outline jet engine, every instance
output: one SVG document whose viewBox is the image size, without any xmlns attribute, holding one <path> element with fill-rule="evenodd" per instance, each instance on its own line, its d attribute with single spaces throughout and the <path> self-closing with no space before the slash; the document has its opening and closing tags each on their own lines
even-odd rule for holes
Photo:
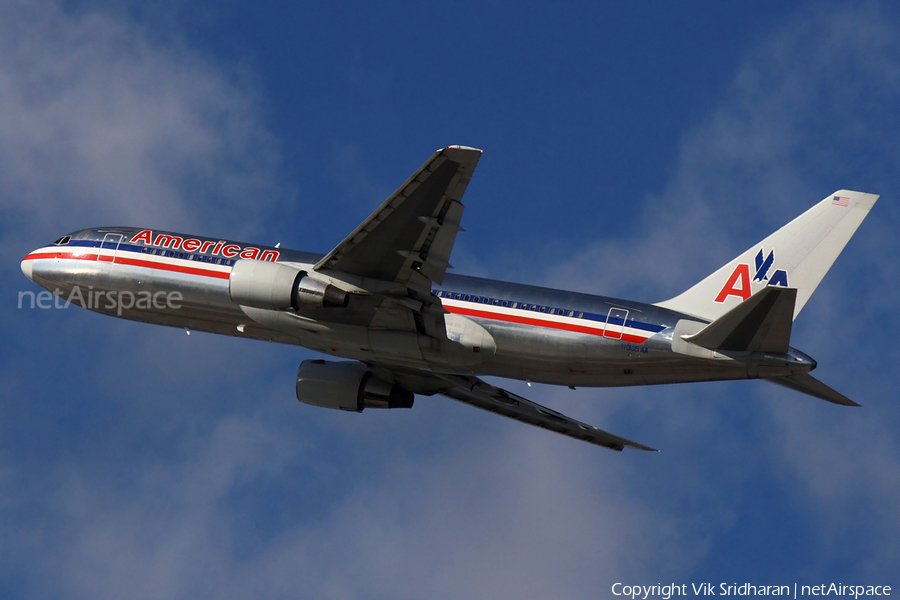
<svg viewBox="0 0 900 600">
<path fill-rule="evenodd" d="M 358 412 L 362 412 L 366 408 L 412 408 L 415 395 L 397 385 L 372 376 L 365 364 L 358 362 L 333 362 L 321 360 L 306 360 L 300 364 L 297 375 L 296 392 L 298 400 L 304 403 L 322 407 Z"/>
<path fill-rule="evenodd" d="M 232 300 L 241 305 L 272 310 L 311 308 L 347 307 L 349 300 L 348 293 L 332 285 L 321 282 L 310 277 L 307 272 L 280 263 L 252 260 L 239 260 L 234 264 L 229 280 L 229 293 Z"/>
</svg>

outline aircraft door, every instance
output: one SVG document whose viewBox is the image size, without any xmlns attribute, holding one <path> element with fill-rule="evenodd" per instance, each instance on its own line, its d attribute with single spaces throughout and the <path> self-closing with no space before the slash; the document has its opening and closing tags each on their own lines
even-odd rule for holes
<svg viewBox="0 0 900 600">
<path fill-rule="evenodd" d="M 615 339 L 621 339 L 623 334 L 624 325 L 627 319 L 629 311 L 625 309 L 613 308 L 609 311 L 607 318 L 606 326 L 604 330 L 604 337 Z"/>
<path fill-rule="evenodd" d="M 98 251 L 98 255 L 97 260 L 101 262 L 115 262 L 117 254 L 118 248 L 123 238 L 123 234 L 113 233 L 106 233 L 100 247 L 101 250 L 111 250 L 113 251 L 111 255 Z"/>
</svg>

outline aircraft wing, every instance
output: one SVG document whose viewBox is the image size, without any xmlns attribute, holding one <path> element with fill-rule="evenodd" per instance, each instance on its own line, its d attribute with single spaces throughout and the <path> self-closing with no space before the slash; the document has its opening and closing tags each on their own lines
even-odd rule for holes
<svg viewBox="0 0 900 600">
<path fill-rule="evenodd" d="M 467 404 L 513 419 L 549 430 L 600 446 L 620 451 L 627 447 L 647 451 L 659 451 L 649 447 L 615 435 L 574 419 L 507 391 L 489 384 L 475 377 L 453 377 L 457 385 L 439 392 L 443 395 Z"/>
<path fill-rule="evenodd" d="M 362 277 L 402 283 L 426 295 L 430 294 L 431 282 L 441 283 L 449 264 L 449 259 L 464 210 L 461 200 L 482 152 L 477 149 L 459 146 L 451 146 L 438 151 L 354 231 L 315 266 L 315 270 L 332 269 Z"/>
</svg>

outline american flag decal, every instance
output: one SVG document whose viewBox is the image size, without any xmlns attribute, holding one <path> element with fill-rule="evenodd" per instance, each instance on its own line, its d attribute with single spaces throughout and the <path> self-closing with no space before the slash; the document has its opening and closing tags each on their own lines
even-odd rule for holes
<svg viewBox="0 0 900 600">
<path fill-rule="evenodd" d="M 833 196 L 833 205 L 841 206 L 845 207 L 849 206 L 849 198 L 847 197 Z"/>
</svg>

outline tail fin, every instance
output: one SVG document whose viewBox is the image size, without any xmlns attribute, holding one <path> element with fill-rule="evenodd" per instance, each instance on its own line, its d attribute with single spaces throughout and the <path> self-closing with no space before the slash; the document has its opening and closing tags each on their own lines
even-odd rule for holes
<svg viewBox="0 0 900 600">
<path fill-rule="evenodd" d="M 798 315 L 834 262 L 880 196 L 840 189 L 694 286 L 678 296 L 656 305 L 713 322 L 766 286 L 796 287 L 797 295 L 792 318 Z"/>
</svg>

